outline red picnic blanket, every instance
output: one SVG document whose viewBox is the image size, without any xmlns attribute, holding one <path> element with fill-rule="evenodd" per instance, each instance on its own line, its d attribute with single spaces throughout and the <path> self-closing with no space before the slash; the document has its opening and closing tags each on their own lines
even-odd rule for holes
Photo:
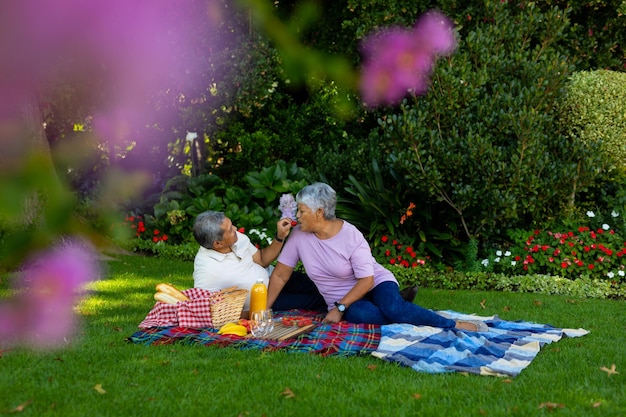
<svg viewBox="0 0 626 417">
<path fill-rule="evenodd" d="M 157 327 L 177 326 L 191 328 L 200 328 L 213 327 L 213 323 L 211 311 L 211 306 L 215 303 L 220 301 L 219 298 L 212 297 L 216 292 L 198 288 L 191 288 L 181 291 L 191 300 L 176 303 L 175 305 L 157 302 L 138 327 L 142 329 Z"/>
</svg>

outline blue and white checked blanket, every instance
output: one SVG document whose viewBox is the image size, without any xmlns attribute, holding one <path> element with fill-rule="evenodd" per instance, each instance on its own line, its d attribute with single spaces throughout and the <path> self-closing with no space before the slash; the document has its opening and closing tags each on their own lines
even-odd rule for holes
<svg viewBox="0 0 626 417">
<path fill-rule="evenodd" d="M 504 321 L 495 316 L 488 317 L 463 314 L 451 311 L 442 311 L 441 313 L 453 319 L 482 320 L 489 326 L 489 332 L 485 333 L 464 332 L 424 326 L 415 326 L 408 324 L 393 324 L 381 326 L 381 339 L 377 348 L 371 355 L 390 362 L 396 362 L 420 372 L 436 373 L 451 372 L 464 372 L 482 375 L 505 376 L 516 376 L 531 363 L 544 345 L 560 340 L 563 336 L 572 337 L 580 337 L 590 333 L 583 329 L 565 329 L 555 328 L 549 325 L 520 321 Z"/>
</svg>

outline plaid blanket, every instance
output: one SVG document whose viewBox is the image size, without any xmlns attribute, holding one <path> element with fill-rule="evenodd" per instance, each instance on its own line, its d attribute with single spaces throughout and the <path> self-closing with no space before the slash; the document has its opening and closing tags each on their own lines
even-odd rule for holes
<svg viewBox="0 0 626 417">
<path fill-rule="evenodd" d="M 484 317 L 449 311 L 439 312 L 454 319 L 485 320 L 490 330 L 486 333 L 465 332 L 405 324 L 376 325 L 370 324 L 354 324 L 343 322 L 330 325 L 321 323 L 322 316 L 302 309 L 276 313 L 277 318 L 294 315 L 312 317 L 320 324 L 312 331 L 289 340 L 272 341 L 217 334 L 217 328 L 192 328 L 176 326 L 143 329 L 130 336 L 127 340 L 135 344 L 155 345 L 176 343 L 263 350 L 276 350 L 281 349 L 291 352 L 307 352 L 326 356 L 333 355 L 349 356 L 370 354 L 385 361 L 394 362 L 420 372 L 436 373 L 449 372 L 464 372 L 482 375 L 503 376 L 516 376 L 531 363 L 543 346 L 559 340 L 563 337 L 580 337 L 589 333 L 583 329 L 562 329 L 543 324 L 520 321 L 504 321 L 495 316 Z"/>
<path fill-rule="evenodd" d="M 481 333 L 454 331 L 424 326 L 414 326 L 407 324 L 394 324 L 382 326 L 380 344 L 372 355 L 389 362 L 395 362 L 419 372 L 437 373 L 450 372 L 465 372 L 482 375 L 503 376 L 516 376 L 531 363 L 544 345 L 560 340 L 563 336 L 580 337 L 590 333 L 583 329 L 560 329 L 547 325 L 521 321 L 514 322 L 501 320 L 496 316 L 482 317 L 449 311 L 441 312 L 453 319 L 477 319 L 485 321 L 489 328 L 489 333 Z"/>
<path fill-rule="evenodd" d="M 216 328 L 193 328 L 176 326 L 147 328 L 136 332 L 127 339 L 129 342 L 146 345 L 155 345 L 176 343 L 189 344 L 200 344 L 208 346 L 233 347 L 241 349 L 284 350 L 292 352 L 306 352 L 318 354 L 325 356 L 334 355 L 347 356 L 361 354 L 371 354 L 378 346 L 380 339 L 380 326 L 371 324 L 354 324 L 343 322 L 332 324 L 321 324 L 322 317 L 313 312 L 302 310 L 291 310 L 283 312 L 276 312 L 275 317 L 279 319 L 286 316 L 304 316 L 312 318 L 319 323 L 312 331 L 301 335 L 296 338 L 280 341 L 266 340 L 247 338 L 231 335 L 218 335 Z"/>
</svg>

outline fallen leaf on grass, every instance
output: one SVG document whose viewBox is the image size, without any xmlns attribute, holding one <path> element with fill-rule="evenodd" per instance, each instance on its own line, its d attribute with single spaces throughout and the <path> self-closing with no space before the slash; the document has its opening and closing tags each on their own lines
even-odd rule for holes
<svg viewBox="0 0 626 417">
<path fill-rule="evenodd" d="M 100 394 L 106 394 L 106 391 L 103 389 L 101 384 L 97 384 L 94 386 L 94 390 L 95 390 Z"/>
<path fill-rule="evenodd" d="M 415 393 L 411 396 L 415 399 L 419 399 L 417 400 L 421 399 L 422 395 L 419 393 Z"/>
<path fill-rule="evenodd" d="M 486 309 L 486 304 L 485 306 L 486 300 L 487 299 L 483 299 L 480 303 L 480 305 L 482 309 Z"/>
<path fill-rule="evenodd" d="M 536 306 L 541 306 L 542 304 L 543 303 L 539 300 L 535 300 L 534 303 Z"/>
<path fill-rule="evenodd" d="M 510 383 L 514 382 L 510 379 L 508 378 L 501 381 L 504 383 Z"/>
<path fill-rule="evenodd" d="M 0 358 L 2 357 L 4 353 L 9 351 L 13 349 L 3 349 L 5 350 L 0 349 Z"/>
<path fill-rule="evenodd" d="M 28 401 L 24 403 L 19 405 L 13 409 L 9 411 L 11 413 L 20 412 L 24 411 L 25 407 L 32 403 L 32 400 L 28 400 Z"/>
<path fill-rule="evenodd" d="M 503 306 L 503 311 L 508 312 L 512 309 L 511 308 L 510 306 L 505 306 L 504 308 Z"/>
<path fill-rule="evenodd" d="M 593 408 L 597 408 L 601 406 L 602 404 L 603 403 L 599 401 L 597 402 L 596 402 L 593 404 L 592 405 Z"/>
<path fill-rule="evenodd" d="M 565 408 L 565 405 L 561 403 L 546 402 L 540 404 L 539 409 L 546 408 L 550 411 L 559 408 Z"/>
<path fill-rule="evenodd" d="M 613 374 L 619 374 L 618 370 L 617 372 L 616 369 L 616 365 L 614 364 L 612 364 L 611 368 L 602 367 L 599 369 L 607 373 L 609 377 Z"/>
<path fill-rule="evenodd" d="M 377 369 L 377 365 L 370 364 L 371 365 L 369 365 L 366 367 L 370 370 L 374 370 Z"/>
<path fill-rule="evenodd" d="M 293 398 L 296 396 L 294 392 L 288 387 L 286 387 L 284 391 L 280 393 L 286 398 Z"/>
</svg>

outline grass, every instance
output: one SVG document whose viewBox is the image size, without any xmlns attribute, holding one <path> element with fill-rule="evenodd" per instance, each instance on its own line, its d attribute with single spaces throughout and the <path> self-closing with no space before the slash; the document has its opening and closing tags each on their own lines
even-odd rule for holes
<svg viewBox="0 0 626 417">
<path fill-rule="evenodd" d="M 52 352 L 35 352 L 21 348 L 3 351 L 0 360 L 0 414 L 18 414 L 24 416 L 163 416 L 186 415 L 245 416 L 469 416 L 538 415 L 581 416 L 622 416 L 626 410 L 626 360 L 624 356 L 626 341 L 625 301 L 571 298 L 552 295 L 421 289 L 416 301 L 427 308 L 454 310 L 483 315 L 497 314 L 504 319 L 536 321 L 561 327 L 586 328 L 592 332 L 583 338 L 566 339 L 544 347 L 532 364 L 515 379 L 456 374 L 424 374 L 370 357 L 328 358 L 298 353 L 245 351 L 228 348 L 174 345 L 145 347 L 127 343 L 124 339 L 133 333 L 153 304 L 152 296 L 155 283 L 166 281 L 184 289 L 192 285 L 192 263 L 126 255 L 108 263 L 104 279 L 96 283 L 78 308 L 83 319 L 80 334 L 66 347 Z M 613 365 L 622 373 L 609 376 L 599 368 Z"/>
</svg>

